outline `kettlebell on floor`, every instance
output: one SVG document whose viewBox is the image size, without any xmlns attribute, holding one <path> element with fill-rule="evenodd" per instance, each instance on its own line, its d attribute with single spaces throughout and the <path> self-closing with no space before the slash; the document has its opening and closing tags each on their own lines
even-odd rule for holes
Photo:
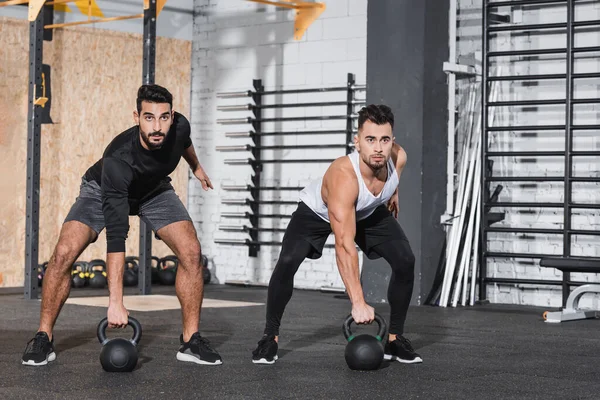
<svg viewBox="0 0 600 400">
<path fill-rule="evenodd" d="M 106 330 L 108 326 L 108 319 L 104 318 L 100 322 L 97 329 L 97 335 L 102 347 L 99 358 L 103 369 L 108 372 L 130 372 L 134 370 L 137 364 L 138 358 L 137 346 L 140 341 L 142 334 L 142 328 L 140 323 L 134 317 L 128 317 L 128 325 L 133 327 L 133 335 L 132 339 L 117 338 L 113 339 L 107 339 L 106 334 Z"/>
<path fill-rule="evenodd" d="M 374 370 L 380 367 L 384 358 L 384 345 L 383 341 L 386 335 L 387 327 L 385 319 L 375 312 L 375 321 L 379 326 L 378 335 L 374 336 L 367 334 L 363 334 L 356 336 L 353 335 L 350 328 L 351 323 L 354 322 L 352 315 L 347 316 L 343 324 L 343 332 L 345 337 L 348 342 L 345 349 L 345 359 L 349 368 L 353 370 Z"/>
</svg>

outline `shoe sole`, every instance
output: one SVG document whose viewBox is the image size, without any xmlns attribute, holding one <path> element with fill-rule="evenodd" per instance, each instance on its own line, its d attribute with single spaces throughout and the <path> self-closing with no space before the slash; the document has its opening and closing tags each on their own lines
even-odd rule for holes
<svg viewBox="0 0 600 400">
<path fill-rule="evenodd" d="M 270 361 L 265 358 L 262 358 L 258 360 L 254 360 L 253 358 L 252 362 L 255 364 L 265 364 L 269 365 L 274 364 L 278 357 L 276 354 L 273 359 L 273 360 Z"/>
<path fill-rule="evenodd" d="M 408 364 L 418 363 L 422 363 L 423 361 L 420 357 L 416 357 L 416 358 L 412 360 L 402 359 L 396 356 L 384 354 L 384 359 L 390 361 L 397 361 L 401 363 Z"/>
<path fill-rule="evenodd" d="M 30 360 L 26 361 L 22 360 L 22 364 L 24 365 L 33 366 L 42 366 L 46 365 L 50 362 L 55 361 L 57 355 L 53 352 L 48 355 L 48 356 L 45 360 L 38 363 L 34 362 L 36 361 Z"/>
<path fill-rule="evenodd" d="M 177 360 L 187 362 L 191 362 L 202 365 L 221 365 L 223 361 L 219 360 L 218 360 L 214 362 L 210 362 L 202 360 L 192 355 L 186 354 L 184 354 L 180 352 L 178 352 L 176 356 Z"/>
</svg>

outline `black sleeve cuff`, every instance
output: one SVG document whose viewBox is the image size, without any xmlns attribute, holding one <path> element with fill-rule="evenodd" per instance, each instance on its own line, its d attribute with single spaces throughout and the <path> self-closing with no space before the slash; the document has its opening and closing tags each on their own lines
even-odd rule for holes
<svg viewBox="0 0 600 400">
<path fill-rule="evenodd" d="M 107 253 L 114 253 L 125 252 L 126 250 L 125 241 L 121 239 L 112 239 L 107 241 Z"/>
</svg>

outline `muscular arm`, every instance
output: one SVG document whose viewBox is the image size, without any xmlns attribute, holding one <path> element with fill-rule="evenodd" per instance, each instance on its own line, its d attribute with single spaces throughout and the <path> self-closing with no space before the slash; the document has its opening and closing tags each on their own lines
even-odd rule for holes
<svg viewBox="0 0 600 400">
<path fill-rule="evenodd" d="M 407 155 L 405 151 L 401 146 L 394 142 L 393 145 L 391 155 L 392 160 L 396 168 L 397 173 L 399 178 L 407 162 Z"/>
<path fill-rule="evenodd" d="M 110 303 L 121 304 L 123 295 L 123 275 L 125 256 L 125 242 L 129 228 L 129 215 L 128 188 L 133 176 L 131 168 L 121 161 L 107 157 L 103 162 L 102 183 L 102 194 L 103 210 L 106 226 L 107 248 L 107 275 Z"/>
<path fill-rule="evenodd" d="M 354 242 L 356 230 L 355 202 L 358 196 L 358 187 L 355 176 L 350 174 L 343 168 L 333 165 L 325 175 L 323 182 L 331 227 L 335 237 L 335 243 L 336 259 L 339 271 L 352 305 L 359 305 L 364 303 L 363 291 L 360 283 L 358 254 Z"/>
<path fill-rule="evenodd" d="M 183 157 L 191 168 L 192 172 L 196 172 L 198 169 L 202 169 L 202 167 L 196 155 L 195 151 L 194 146 L 190 144 L 185 150 L 183 154 Z"/>
</svg>

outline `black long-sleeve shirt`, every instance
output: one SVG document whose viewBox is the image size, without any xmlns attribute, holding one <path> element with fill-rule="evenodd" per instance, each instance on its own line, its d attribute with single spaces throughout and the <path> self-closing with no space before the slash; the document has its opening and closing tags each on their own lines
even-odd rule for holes
<svg viewBox="0 0 600 400">
<path fill-rule="evenodd" d="M 114 138 L 105 150 L 103 157 L 87 170 L 83 178 L 89 181 L 96 181 L 102 187 L 102 198 L 107 240 L 107 252 L 125 252 L 125 242 L 129 229 L 128 215 L 137 215 L 140 204 L 162 192 L 172 188 L 168 175 L 175 170 L 184 152 L 191 144 L 189 121 L 182 115 L 175 111 L 174 120 L 161 148 L 156 150 L 147 150 L 142 146 L 138 126 L 131 127 Z"/>
</svg>

